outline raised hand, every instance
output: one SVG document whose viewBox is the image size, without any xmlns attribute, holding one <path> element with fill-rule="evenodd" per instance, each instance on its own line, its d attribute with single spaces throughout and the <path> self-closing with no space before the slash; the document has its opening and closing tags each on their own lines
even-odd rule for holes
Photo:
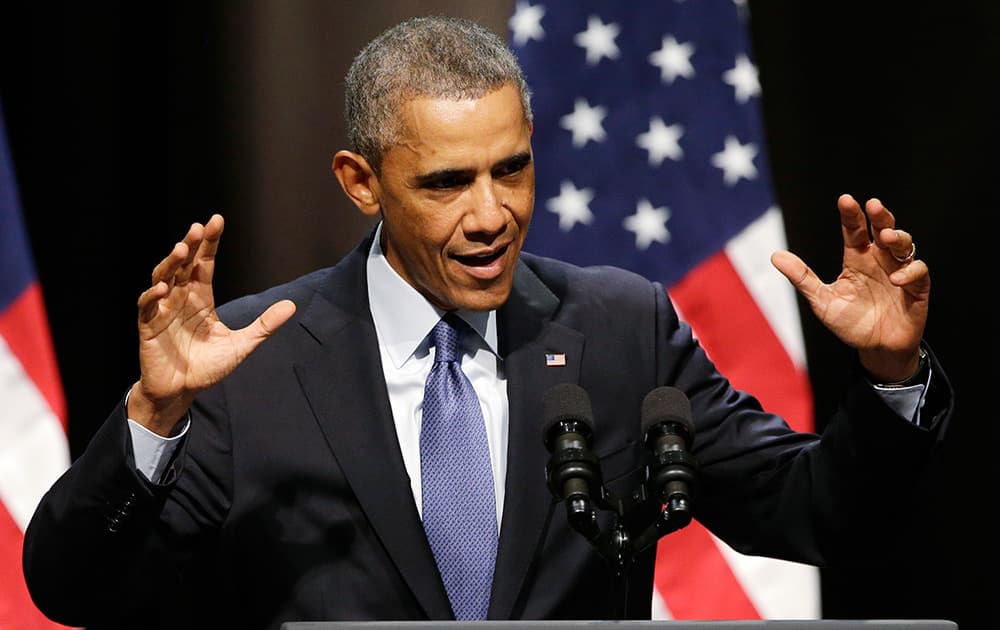
<svg viewBox="0 0 1000 630">
<path fill-rule="evenodd" d="M 852 196 L 844 194 L 838 200 L 844 244 L 843 269 L 834 282 L 826 284 L 797 256 L 785 250 L 772 254 L 772 264 L 791 281 L 808 302 L 816 316 L 841 340 L 857 350 L 862 364 L 876 382 L 901 381 L 915 374 L 919 365 L 919 345 L 926 325 L 930 287 L 929 269 L 924 262 L 914 257 L 916 250 L 913 238 L 909 233 L 895 228 L 895 216 L 877 199 L 868 199 L 864 211 Z M 873 238 L 869 238 L 869 221 Z"/>
<path fill-rule="evenodd" d="M 253 322 L 243 329 L 231 330 L 217 317 L 212 284 L 216 256 L 224 225 L 222 216 L 214 214 L 205 225 L 193 223 L 185 236 L 153 270 L 151 286 L 138 298 L 139 352 L 141 375 L 129 395 L 128 416 L 160 435 L 168 435 L 183 417 L 197 393 L 217 383 L 230 373 L 261 343 L 293 315 L 296 306 L 287 299 L 273 304 Z"/>
</svg>

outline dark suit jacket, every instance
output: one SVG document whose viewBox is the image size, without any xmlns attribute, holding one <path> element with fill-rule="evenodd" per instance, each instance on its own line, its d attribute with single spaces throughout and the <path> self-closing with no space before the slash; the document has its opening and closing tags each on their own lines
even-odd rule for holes
<svg viewBox="0 0 1000 630">
<path fill-rule="evenodd" d="M 450 608 L 416 510 L 395 432 L 368 305 L 365 271 L 368 240 L 339 264 L 220 308 L 221 317 L 233 326 L 244 326 L 278 298 L 295 301 L 298 313 L 221 384 L 197 397 L 190 430 L 161 485 L 147 484 L 135 469 L 121 403 L 79 458 L 43 499 L 25 535 L 25 569 L 30 590 L 41 610 L 64 623 L 105 627 L 197 627 L 201 621 L 224 620 L 219 627 L 273 628 L 290 619 L 449 619 Z M 620 606 L 613 570 L 567 522 L 563 508 L 547 489 L 540 413 L 542 396 L 554 383 L 574 381 L 590 392 L 595 418 L 594 449 L 609 487 L 625 493 L 642 481 L 647 455 L 642 445 L 639 412 L 644 395 L 659 384 L 677 386 L 690 396 L 696 429 L 693 450 L 701 468 L 694 502 L 696 518 L 740 551 L 823 565 L 878 546 L 879 524 L 892 522 L 939 437 L 951 408 L 950 388 L 932 355 L 935 388 L 925 412 L 932 429 L 920 429 L 894 415 L 858 376 L 823 436 L 796 433 L 722 378 L 677 316 L 661 286 L 612 268 L 582 269 L 524 253 L 510 298 L 499 312 L 500 340 L 510 402 L 508 472 L 490 618 L 610 618 Z M 653 553 L 639 556 L 630 574 L 628 616 L 649 618 Z M 546 366 L 548 352 L 565 353 L 566 366 Z"/>
</svg>

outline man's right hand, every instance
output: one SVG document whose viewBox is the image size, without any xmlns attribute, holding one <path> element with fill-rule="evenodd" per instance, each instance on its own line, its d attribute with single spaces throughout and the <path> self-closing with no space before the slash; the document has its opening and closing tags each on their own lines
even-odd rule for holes
<svg viewBox="0 0 1000 630">
<path fill-rule="evenodd" d="M 296 305 L 288 299 L 272 305 L 246 328 L 232 331 L 218 319 L 215 307 L 212 284 L 216 256 L 224 225 L 223 216 L 216 214 L 204 225 L 193 223 L 186 235 L 154 269 L 151 286 L 138 299 L 139 352 L 141 377 L 133 386 L 128 401 L 128 417 L 160 435 L 169 436 L 178 422 L 183 418 L 197 393 L 217 383 L 233 371 L 251 352 L 294 314 Z"/>
</svg>

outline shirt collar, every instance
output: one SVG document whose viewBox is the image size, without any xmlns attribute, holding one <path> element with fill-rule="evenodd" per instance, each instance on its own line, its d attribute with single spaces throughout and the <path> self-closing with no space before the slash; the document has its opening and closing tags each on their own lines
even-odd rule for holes
<svg viewBox="0 0 1000 630">
<path fill-rule="evenodd" d="M 446 312 L 433 305 L 395 271 L 387 261 L 380 244 L 382 224 L 378 223 L 367 261 L 367 280 L 370 310 L 380 339 L 395 367 L 399 369 L 412 357 L 431 330 Z M 491 352 L 499 358 L 496 310 L 478 311 L 459 310 L 455 313 L 475 330 Z"/>
</svg>

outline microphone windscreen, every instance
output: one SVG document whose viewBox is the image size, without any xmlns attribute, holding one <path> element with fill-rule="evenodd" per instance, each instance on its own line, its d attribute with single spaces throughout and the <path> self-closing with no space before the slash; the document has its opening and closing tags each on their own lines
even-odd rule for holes
<svg viewBox="0 0 1000 630">
<path fill-rule="evenodd" d="M 664 422 L 680 424 L 687 432 L 689 441 L 694 433 L 694 428 L 690 402 L 687 396 L 679 389 L 667 386 L 661 386 L 650 391 L 643 400 L 641 411 L 641 427 L 644 435 L 654 426 Z"/>
<path fill-rule="evenodd" d="M 544 423 L 544 435 L 548 436 L 550 429 L 561 421 L 576 420 L 586 425 L 589 429 L 593 430 L 593 420 L 591 404 L 589 396 L 583 388 L 573 383 L 561 383 L 553 386 L 546 391 L 542 400 L 542 416 Z"/>
</svg>

